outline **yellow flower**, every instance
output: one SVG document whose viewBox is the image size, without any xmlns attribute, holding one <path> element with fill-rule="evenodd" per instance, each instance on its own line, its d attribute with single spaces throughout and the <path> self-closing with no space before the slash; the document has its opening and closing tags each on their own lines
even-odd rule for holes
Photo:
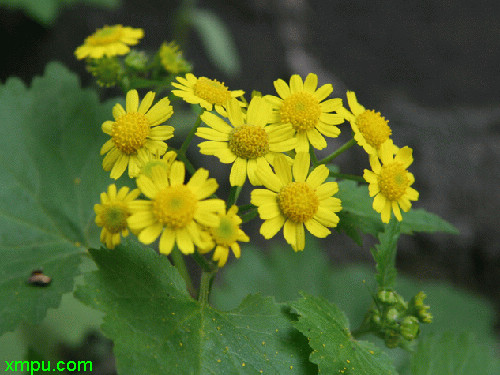
<svg viewBox="0 0 500 375">
<path fill-rule="evenodd" d="M 237 259 L 241 254 L 241 249 L 238 241 L 245 242 L 249 242 L 249 238 L 239 227 L 242 222 L 241 218 L 237 215 L 238 207 L 234 205 L 225 214 L 223 213 L 220 217 L 220 224 L 216 227 L 209 228 L 209 232 L 213 241 L 213 245 L 209 248 L 199 250 L 200 253 L 208 253 L 215 245 L 215 250 L 212 259 L 218 262 L 218 267 L 221 268 L 226 264 L 230 248 Z"/>
<path fill-rule="evenodd" d="M 100 236 L 100 241 L 106 245 L 110 250 L 120 243 L 120 234 L 124 237 L 128 236 L 129 232 L 127 228 L 127 219 L 130 215 L 129 204 L 138 197 L 140 193 L 139 189 L 135 189 L 130 192 L 128 187 L 123 187 L 117 192 L 115 184 L 108 185 L 107 193 L 103 192 L 100 196 L 100 204 L 95 204 L 94 209 L 96 216 L 95 223 L 102 228 Z"/>
<path fill-rule="evenodd" d="M 229 124 L 217 115 L 209 112 L 202 113 L 201 119 L 211 128 L 199 127 L 195 135 L 208 140 L 199 144 L 200 152 L 205 155 L 212 155 L 218 157 L 222 163 L 233 163 L 230 175 L 230 185 L 235 186 L 243 186 L 247 175 L 252 185 L 261 185 L 255 173 L 258 161 L 271 162 L 278 153 L 288 151 L 294 148 L 296 141 L 293 137 L 293 129 L 290 124 L 272 127 L 266 126 L 270 122 L 271 112 L 271 107 L 263 98 L 255 96 L 249 104 L 248 111 L 244 113 L 237 100 L 232 98 L 228 103 L 227 112 Z"/>
<path fill-rule="evenodd" d="M 342 209 L 340 199 L 332 196 L 338 191 L 338 184 L 334 182 L 324 182 L 329 175 L 329 169 L 323 165 L 318 166 L 308 175 L 310 164 L 310 153 L 302 152 L 296 154 L 292 169 L 284 156 L 277 157 L 273 165 L 276 173 L 273 173 L 268 165 L 259 165 L 257 174 L 267 189 L 254 189 L 251 194 L 251 203 L 257 206 L 260 217 L 265 220 L 260 229 L 260 233 L 267 239 L 271 238 L 283 227 L 284 238 L 292 247 L 296 251 L 303 250 L 305 245 L 304 224 L 308 231 L 317 237 L 324 238 L 332 232 L 326 227 L 335 227 L 339 221 L 338 215 L 334 214 Z"/>
<path fill-rule="evenodd" d="M 276 80 L 274 84 L 276 91 L 280 97 L 270 96 L 264 97 L 272 104 L 273 110 L 273 117 L 272 124 L 291 124 L 295 130 L 297 139 L 296 152 L 302 152 L 309 151 L 309 144 L 318 149 L 322 149 L 326 147 L 326 141 L 323 135 L 330 137 L 336 137 L 340 134 L 340 130 L 335 126 L 344 122 L 344 118 L 336 113 L 329 113 L 337 110 L 342 107 L 342 100 L 337 98 L 325 100 L 333 90 L 332 84 L 326 84 L 317 89 L 318 79 L 317 75 L 310 73 L 303 82 L 299 75 L 292 75 L 289 86 L 281 79 Z"/>
<path fill-rule="evenodd" d="M 230 91 L 223 83 L 204 77 L 195 77 L 192 73 L 188 73 L 185 77 L 176 77 L 178 82 L 172 82 L 172 85 L 179 90 L 172 90 L 173 94 L 181 98 L 188 103 L 194 104 L 198 104 L 206 110 L 211 111 L 214 107 L 219 113 L 223 108 L 229 99 L 239 97 L 243 95 L 244 91 L 240 90 Z"/>
<path fill-rule="evenodd" d="M 158 155 L 151 155 L 149 159 L 146 163 L 141 166 L 140 174 L 144 174 L 151 179 L 152 176 L 152 169 L 157 166 L 160 166 L 164 168 L 168 174 L 170 170 L 172 164 L 175 160 L 178 154 L 174 151 L 169 151 L 161 157 Z"/>
<path fill-rule="evenodd" d="M 369 184 L 369 195 L 374 198 L 373 205 L 373 209 L 377 212 L 381 213 L 382 222 L 389 223 L 392 210 L 398 221 L 402 220 L 400 208 L 405 212 L 409 211 L 411 207 L 411 201 L 417 201 L 419 196 L 417 191 L 410 187 L 414 182 L 414 176 L 406 170 L 413 161 L 411 148 L 405 147 L 398 149 L 395 156 L 392 147 L 392 142 L 384 142 L 381 146 L 379 153 L 380 159 L 376 156 L 371 155 L 370 158 L 371 171 L 365 169 L 363 177 Z"/>
<path fill-rule="evenodd" d="M 354 138 L 359 145 L 370 155 L 378 155 L 381 145 L 385 142 L 389 140 L 392 132 L 388 125 L 388 121 L 378 112 L 371 110 L 366 110 L 357 100 L 354 92 L 347 91 L 347 97 L 350 111 L 342 107 L 337 112 L 346 118 L 345 119 L 349 121 L 354 134 Z M 396 152 L 395 148 L 393 151 Z"/>
<path fill-rule="evenodd" d="M 107 121 L 102 124 L 102 131 L 112 137 L 102 147 L 100 151 L 101 156 L 107 153 L 103 160 L 103 170 L 111 171 L 110 178 L 118 179 L 128 167 L 128 173 L 130 177 L 135 177 L 139 174 L 141 166 L 149 160 L 151 154 L 163 155 L 167 149 L 165 141 L 173 136 L 174 127 L 168 126 L 158 126 L 172 116 L 173 110 L 168 98 L 164 98 L 151 107 L 155 96 L 155 92 L 148 92 L 140 104 L 137 90 L 130 90 L 126 97 L 126 110 L 118 103 L 113 108 L 113 115 L 116 121 Z"/>
<path fill-rule="evenodd" d="M 105 26 L 86 38 L 83 45 L 78 47 L 75 52 L 77 59 L 82 59 L 87 57 L 92 58 L 100 58 L 104 56 L 114 56 L 127 54 L 130 50 L 129 45 L 135 45 L 144 35 L 144 31 L 138 28 L 124 27 L 121 25 L 116 25 L 112 26 Z"/>
<path fill-rule="evenodd" d="M 185 165 L 179 161 L 175 161 L 171 166 L 169 173 L 162 167 L 152 168 L 151 177 L 141 174 L 137 179 L 137 185 L 141 191 L 149 200 L 138 200 L 130 204 L 131 216 L 126 221 L 133 232 L 138 234 L 138 240 L 146 244 L 150 244 L 160 236 L 159 249 L 161 253 L 170 254 L 176 242 L 182 253 L 189 254 L 194 252 L 194 245 L 200 248 L 205 248 L 210 245 L 210 239 L 203 227 L 217 227 L 220 223 L 219 215 L 225 211 L 225 202 L 219 199 L 205 199 L 215 192 L 218 186 L 216 180 L 208 177 L 208 171 L 199 168 L 185 185 Z"/>
</svg>

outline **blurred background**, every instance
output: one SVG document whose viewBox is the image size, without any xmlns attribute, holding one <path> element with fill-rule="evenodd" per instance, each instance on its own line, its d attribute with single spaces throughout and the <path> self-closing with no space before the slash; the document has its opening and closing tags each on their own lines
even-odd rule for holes
<svg viewBox="0 0 500 375">
<path fill-rule="evenodd" d="M 345 99 L 346 90 L 355 91 L 361 104 L 382 113 L 389 121 L 396 145 L 413 147 L 415 161 L 410 169 L 416 178 L 415 187 L 420 193 L 420 200 L 413 206 L 424 208 L 446 219 L 459 229 L 460 235 L 419 234 L 401 237 L 398 255 L 398 265 L 402 271 L 421 279 L 443 279 L 488 297 L 500 310 L 500 188 L 500 2 L 493 0 L 372 1 L 292 0 L 255 0 L 237 1 L 99 0 L 59 2 L 55 0 L 21 1 L 15 2 L 0 0 L 0 6 L 9 3 L 10 7 L 0 7 L 0 78 L 3 83 L 9 75 L 21 77 L 28 85 L 34 76 L 42 75 L 48 61 L 59 60 L 79 75 L 83 86 L 93 86 L 93 78 L 85 71 L 83 62 L 75 59 L 73 52 L 95 30 L 105 25 L 121 24 L 145 29 L 146 35 L 136 48 L 154 51 L 165 41 L 177 40 L 181 45 L 185 56 L 193 65 L 193 74 L 224 81 L 229 88 L 274 95 L 273 81 L 297 73 L 304 77 L 311 72 L 318 74 L 320 84 L 333 83 L 335 96 Z M 370 239 L 361 248 L 345 235 L 334 233 L 323 242 L 334 263 L 371 262 Z M 337 159 L 344 173 L 362 173 L 369 163 L 362 149 L 352 149 Z M 342 136 L 332 142 L 332 149 L 345 142 L 350 133 L 346 122 Z M 209 42 L 204 34 L 207 30 L 218 35 L 223 47 Z M 252 238 L 260 238 L 257 224 L 244 229 Z M 197 8 L 197 19 L 187 21 L 185 9 Z M 122 95 L 117 90 L 105 89 L 103 97 Z M 209 164 L 213 159 L 199 159 L 199 165 Z"/>
</svg>

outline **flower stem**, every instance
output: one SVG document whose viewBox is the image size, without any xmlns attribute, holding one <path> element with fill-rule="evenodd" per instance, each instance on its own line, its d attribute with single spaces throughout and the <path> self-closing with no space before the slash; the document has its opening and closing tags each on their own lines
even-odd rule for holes
<svg viewBox="0 0 500 375">
<path fill-rule="evenodd" d="M 179 150 L 179 155 L 184 156 L 186 155 L 187 147 L 188 149 L 189 145 L 193 138 L 197 129 L 201 123 L 201 114 L 204 112 L 201 112 L 198 117 L 194 125 L 189 132 Z"/>
<path fill-rule="evenodd" d="M 172 259 L 174 264 L 178 271 L 185 281 L 186 283 L 186 287 L 189 292 L 191 295 L 195 295 L 195 290 L 191 279 L 188 271 L 182 254 L 177 247 L 174 247 L 174 248 L 171 254 Z"/>
<path fill-rule="evenodd" d="M 200 302 L 202 306 L 205 306 L 209 304 L 209 297 L 212 285 L 213 280 L 216 273 L 216 271 L 213 271 L 209 272 L 203 271 L 201 275 L 200 286 L 198 297 L 198 301 Z"/>
<path fill-rule="evenodd" d="M 318 160 L 318 164 L 326 164 L 328 163 L 347 150 L 355 144 L 356 144 L 356 142 L 353 137 L 351 140 L 350 140 L 344 144 L 338 149 L 330 155 L 319 161 Z"/>
<path fill-rule="evenodd" d="M 233 205 L 236 204 L 237 200 L 242 189 L 242 186 L 232 186 L 230 190 L 230 193 L 227 201 L 227 205 L 228 209 Z"/>
</svg>

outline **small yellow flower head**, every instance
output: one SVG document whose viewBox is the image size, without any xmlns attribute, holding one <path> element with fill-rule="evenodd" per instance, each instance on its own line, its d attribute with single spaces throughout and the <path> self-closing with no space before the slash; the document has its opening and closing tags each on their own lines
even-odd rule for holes
<svg viewBox="0 0 500 375">
<path fill-rule="evenodd" d="M 141 191 L 149 200 L 138 200 L 130 204 L 132 214 L 127 221 L 129 226 L 138 236 L 138 240 L 148 245 L 160 237 L 159 246 L 160 253 L 169 254 L 176 243 L 182 253 L 187 254 L 193 253 L 195 245 L 203 249 L 211 244 L 207 242 L 204 228 L 218 227 L 220 223 L 220 216 L 225 210 L 225 202 L 219 199 L 205 199 L 215 192 L 218 186 L 214 178 L 208 178 L 208 171 L 201 169 L 197 170 L 188 183 L 184 185 L 185 173 L 185 167 L 183 163 L 175 160 L 168 171 L 162 166 L 152 168 L 150 177 L 142 173 L 137 179 L 137 185 Z"/>
<path fill-rule="evenodd" d="M 370 155 L 378 155 L 381 145 L 388 140 L 389 140 L 392 133 L 387 120 L 378 112 L 371 110 L 366 110 L 357 100 L 354 92 L 347 91 L 347 96 L 348 102 L 351 112 L 344 108 L 339 109 L 338 112 L 348 120 L 354 133 L 354 138 L 359 145 Z"/>
<path fill-rule="evenodd" d="M 103 169 L 111 172 L 110 177 L 116 179 L 120 177 L 128 167 L 128 173 L 131 178 L 135 177 L 139 174 L 141 166 L 147 162 L 153 155 L 163 155 L 167 149 L 165 141 L 173 136 L 174 127 L 169 126 L 159 126 L 173 115 L 173 110 L 168 98 L 164 98 L 151 107 L 155 96 L 155 92 L 148 92 L 140 104 L 137 90 L 131 90 L 127 93 L 126 102 L 126 110 L 118 103 L 113 108 L 113 115 L 116 121 L 107 121 L 102 124 L 102 131 L 112 137 L 101 147 L 100 155 L 106 154 L 103 161 Z"/>
<path fill-rule="evenodd" d="M 175 160 L 178 154 L 174 151 L 168 151 L 166 154 L 160 157 L 159 155 L 152 155 L 146 163 L 141 166 L 140 174 L 143 174 L 152 179 L 152 172 L 153 168 L 159 166 L 164 168 L 168 174 L 170 170 L 172 164 Z"/>
<path fill-rule="evenodd" d="M 310 164 L 310 157 L 308 152 L 301 152 L 296 154 L 292 169 L 283 154 L 276 158 L 273 164 L 275 171 L 274 173 L 268 165 L 263 163 L 257 167 L 257 175 L 267 189 L 254 189 L 251 194 L 251 203 L 257 206 L 260 217 L 266 221 L 261 225 L 260 233 L 267 239 L 272 237 L 283 227 L 284 238 L 296 252 L 304 249 L 305 243 L 304 227 L 316 237 L 323 238 L 331 233 L 327 227 L 335 227 L 340 220 L 335 213 L 341 211 L 341 203 L 339 199 L 333 196 L 338 190 L 338 184 L 334 182 L 324 182 L 329 175 L 329 169 L 323 165 L 318 166 L 308 175 Z"/>
<path fill-rule="evenodd" d="M 87 70 L 95 77 L 98 84 L 103 87 L 111 87 L 116 85 L 120 81 L 122 77 L 124 72 L 123 68 L 119 62 L 116 57 L 104 57 L 99 59 L 89 59 L 88 61 Z"/>
<path fill-rule="evenodd" d="M 242 186 L 248 177 L 251 184 L 256 185 L 262 185 L 256 175 L 257 163 L 262 162 L 269 164 L 281 152 L 289 151 L 295 147 L 296 141 L 293 137 L 293 128 L 288 124 L 272 127 L 267 126 L 271 116 L 271 106 L 261 97 L 255 96 L 250 102 L 246 113 L 241 107 L 238 101 L 233 98 L 228 103 L 226 112 L 229 121 L 227 122 L 215 114 L 208 112 L 202 113 L 201 120 L 210 127 L 199 127 L 195 135 L 208 140 L 199 144 L 200 152 L 205 155 L 212 155 L 218 157 L 221 163 L 233 163 L 230 175 L 230 186 Z"/>
<path fill-rule="evenodd" d="M 192 68 L 190 64 L 183 57 L 178 45 L 174 41 L 169 43 L 163 43 L 159 50 L 159 54 L 160 60 L 162 65 L 168 73 L 177 74 L 189 72 Z"/>
<path fill-rule="evenodd" d="M 292 124 L 298 142 L 295 149 L 298 152 L 305 152 L 309 150 L 309 144 L 318 149 L 324 149 L 326 146 L 326 139 L 322 136 L 336 137 L 340 134 L 340 130 L 335 126 L 344 122 L 344 117 L 336 113 L 330 113 L 342 107 L 342 103 L 341 99 L 332 99 L 324 100 L 329 96 L 333 89 L 331 84 L 326 84 L 317 89 L 318 79 L 316 74 L 309 73 L 304 82 L 299 75 L 292 75 L 289 86 L 285 81 L 279 79 L 274 82 L 274 85 L 279 97 L 269 95 L 265 97 L 272 105 L 273 113 L 272 124 Z"/>
<path fill-rule="evenodd" d="M 215 245 L 215 250 L 212 259 L 218 262 L 218 267 L 221 268 L 226 264 L 230 248 L 237 259 L 241 254 L 241 249 L 238 241 L 243 242 L 249 242 L 249 237 L 239 228 L 242 222 L 241 218 L 237 215 L 238 210 L 238 206 L 233 206 L 224 214 L 220 215 L 220 224 L 216 227 L 209 228 L 209 233 L 213 241 L 213 245 L 211 247 L 204 249 L 198 249 L 202 253 L 206 253 L 212 249 Z"/>
<path fill-rule="evenodd" d="M 100 239 L 110 250 L 120 243 L 120 234 L 124 237 L 128 236 L 129 232 L 127 228 L 127 219 L 130 215 L 129 204 L 137 198 L 140 193 L 139 189 L 135 189 L 130 192 L 128 187 L 123 187 L 117 192 L 115 184 L 108 185 L 107 193 L 101 193 L 100 200 L 100 204 L 95 204 L 94 209 L 96 216 L 96 224 L 102 228 Z"/>
<path fill-rule="evenodd" d="M 371 155 L 370 158 L 371 171 L 365 169 L 363 177 L 369 184 L 369 195 L 374 198 L 373 205 L 373 209 L 377 212 L 381 213 L 382 222 L 389 223 L 392 211 L 399 222 L 402 220 L 400 208 L 405 212 L 409 211 L 411 207 L 411 201 L 417 201 L 419 196 L 417 191 L 410 186 L 414 183 L 414 176 L 406 170 L 413 163 L 412 153 L 412 149 L 408 147 L 404 147 L 398 150 L 394 156 L 394 146 L 390 140 L 383 143 L 379 150 L 380 158 L 380 162 L 377 156 Z"/>
<path fill-rule="evenodd" d="M 172 85 L 179 90 L 172 90 L 173 94 L 181 98 L 188 103 L 194 104 L 198 104 L 206 110 L 211 111 L 214 107 L 219 112 L 223 112 L 223 108 L 230 98 L 237 98 L 243 95 L 245 91 L 239 90 L 231 91 L 222 83 L 215 80 L 204 77 L 195 77 L 192 73 L 188 73 L 185 78 L 181 77 L 176 77 L 178 82 L 172 82 Z"/>
<path fill-rule="evenodd" d="M 130 50 L 129 45 L 135 45 L 144 35 L 144 30 L 128 27 L 124 27 L 121 25 L 115 25 L 113 26 L 105 26 L 86 38 L 84 44 L 76 49 L 75 52 L 77 59 L 90 58 L 100 58 L 107 55 L 108 57 L 127 54 Z"/>
</svg>

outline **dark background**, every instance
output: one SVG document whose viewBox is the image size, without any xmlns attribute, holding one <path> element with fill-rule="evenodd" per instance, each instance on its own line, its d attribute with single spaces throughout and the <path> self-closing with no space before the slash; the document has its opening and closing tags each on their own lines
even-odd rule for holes
<svg viewBox="0 0 500 375">
<path fill-rule="evenodd" d="M 389 120 L 396 145 L 413 147 L 415 161 L 410 169 L 416 177 L 415 187 L 420 193 L 420 199 L 413 207 L 422 207 L 443 217 L 459 229 L 461 235 L 419 234 L 401 239 L 398 260 L 399 269 L 419 278 L 447 279 L 458 285 L 487 296 L 500 308 L 499 184 L 500 180 L 500 3 L 496 0 L 362 1 L 278 0 L 200 2 L 199 7 L 213 10 L 231 30 L 241 61 L 241 73 L 228 77 L 212 63 L 195 32 L 191 32 L 184 48 L 185 57 L 193 62 L 195 76 L 203 75 L 223 81 L 232 89 L 257 90 L 265 94 L 274 94 L 273 81 L 298 72 L 303 78 L 310 72 L 318 74 L 321 83 L 333 83 L 335 96 L 345 98 L 346 89 L 355 91 L 359 100 L 365 107 L 379 111 Z M 18 11 L 0 8 L 0 78 L 3 83 L 8 76 L 18 76 L 28 83 L 37 75 L 41 75 L 48 61 L 58 60 L 80 75 L 84 87 L 93 83 L 82 62 L 75 59 L 73 53 L 86 37 L 105 24 L 119 24 L 143 28 L 146 33 L 138 48 L 155 50 L 164 41 L 173 39 L 175 16 L 180 3 L 175 1 L 146 0 L 142 1 L 122 0 L 122 6 L 112 11 L 80 5 L 63 10 L 53 25 L 44 27 Z M 335 233 L 324 242 L 334 262 L 371 262 L 368 245 L 360 249 L 347 237 Z M 338 159 L 345 173 L 361 173 L 368 165 L 366 155 L 360 150 L 351 150 Z M 348 130 L 332 143 L 337 146 L 347 139 Z M 253 237 L 259 236 L 255 228 L 245 229 Z M 108 90 L 105 95 L 112 96 L 120 93 Z"/>
</svg>

